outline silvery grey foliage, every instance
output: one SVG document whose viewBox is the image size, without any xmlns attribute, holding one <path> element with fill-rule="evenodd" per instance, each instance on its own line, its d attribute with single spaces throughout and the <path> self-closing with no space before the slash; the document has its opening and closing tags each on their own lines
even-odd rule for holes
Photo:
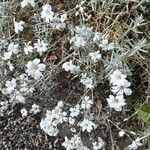
<svg viewBox="0 0 150 150">
<path fill-rule="evenodd" d="M 129 104 L 132 103 L 130 96 L 134 90 L 132 87 L 132 73 L 134 73 L 133 67 L 130 61 L 138 59 L 139 61 L 147 58 L 148 51 L 149 33 L 143 33 L 142 29 L 148 24 L 146 18 L 141 12 L 136 12 L 131 16 L 130 3 L 134 4 L 134 10 L 143 4 L 137 0 L 134 1 L 96 0 L 85 1 L 87 0 L 76 1 L 76 2 L 71 10 L 62 10 L 53 6 L 53 2 L 48 1 L 24 0 L 4 0 L 0 2 L 0 93 L 2 96 L 2 101 L 0 101 L 0 116 L 3 116 L 8 111 L 8 107 L 21 103 L 24 107 L 20 110 L 21 116 L 24 119 L 31 115 L 39 115 L 39 112 L 47 109 L 46 113 L 42 117 L 39 126 L 44 132 L 50 136 L 56 136 L 62 131 L 64 126 L 68 131 L 68 135 L 64 135 L 64 142 L 61 144 L 68 150 L 78 149 L 83 150 L 95 150 L 104 149 L 107 145 L 99 133 L 99 128 L 102 124 L 110 131 L 109 135 L 111 139 L 111 149 L 117 148 L 115 139 L 111 129 L 111 123 L 118 130 L 120 138 L 126 135 L 129 137 L 135 136 L 128 148 L 136 149 L 141 145 L 143 137 L 148 137 L 139 134 L 135 134 L 131 131 L 126 130 L 113 120 L 111 120 L 118 111 L 124 115 L 122 117 L 129 115 L 130 108 Z M 72 100 L 72 94 L 76 94 L 76 86 L 81 94 Z M 87 146 L 83 134 L 84 131 L 90 140 L 91 140 Z M 63 89 L 66 92 L 62 99 L 58 99 L 56 95 L 63 95 Z M 26 108 L 27 102 L 32 103 L 32 108 Z M 36 105 L 36 100 L 40 102 L 40 106 Z M 26 10 L 32 13 L 25 13 Z M 55 89 L 58 93 L 54 92 Z"/>
</svg>

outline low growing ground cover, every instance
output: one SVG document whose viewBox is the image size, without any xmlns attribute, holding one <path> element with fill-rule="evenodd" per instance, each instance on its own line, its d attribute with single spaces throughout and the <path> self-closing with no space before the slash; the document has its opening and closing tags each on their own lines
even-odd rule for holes
<svg viewBox="0 0 150 150">
<path fill-rule="evenodd" d="M 42 150 L 147 150 L 150 148 L 150 42 L 150 0 L 1 0 L 0 3 L 0 149 L 5 150 L 32 150 L 37 149 Z"/>
</svg>

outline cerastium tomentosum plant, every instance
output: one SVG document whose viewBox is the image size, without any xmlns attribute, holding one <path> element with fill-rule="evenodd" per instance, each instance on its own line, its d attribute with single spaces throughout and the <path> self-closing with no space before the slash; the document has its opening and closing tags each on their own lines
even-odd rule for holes
<svg viewBox="0 0 150 150">
<path fill-rule="evenodd" d="M 36 115 L 41 111 L 46 109 L 45 113 L 40 122 L 40 127 L 44 132 L 50 136 L 58 136 L 63 131 L 63 127 L 67 128 L 70 136 L 65 133 L 64 140 L 61 145 L 68 150 L 78 149 L 83 150 L 95 150 L 104 149 L 108 146 L 109 149 L 118 149 L 113 133 L 112 125 L 116 127 L 120 138 L 126 135 L 131 142 L 127 149 L 136 149 L 144 143 L 142 141 L 148 137 L 148 133 L 140 134 L 124 129 L 122 125 L 114 119 L 122 114 L 123 121 L 129 121 L 134 115 L 128 116 L 133 113 L 131 104 L 135 89 L 131 81 L 138 80 L 133 78 L 135 72 L 136 60 L 145 69 L 143 62 L 147 58 L 148 54 L 147 50 L 148 40 L 143 30 L 147 25 L 147 19 L 138 11 L 132 14 L 135 8 L 140 9 L 137 1 L 119 1 L 111 0 L 107 1 L 95 0 L 85 1 L 87 0 L 75 1 L 71 6 L 61 7 L 65 4 L 58 5 L 53 2 L 47 1 L 25 0 L 7 1 L 0 2 L 0 65 L 1 69 L 0 76 L 0 89 L 2 97 L 0 104 L 0 115 L 2 116 L 8 111 L 8 107 L 21 103 L 25 106 L 20 110 L 21 116 L 24 119 L 31 115 L 32 116 Z M 106 141 L 106 132 L 99 134 L 101 126 L 105 126 L 109 132 L 110 141 Z M 80 96 L 73 97 L 72 94 L 76 94 L 76 87 L 80 92 Z M 32 105 L 29 109 L 25 107 L 32 98 Z M 67 92 L 68 96 L 63 96 L 63 91 Z M 86 141 L 85 133 L 91 141 Z M 57 99 L 57 94 L 62 95 Z M 74 88 L 73 84 L 77 85 Z M 27 9 L 29 12 L 25 13 Z M 40 105 L 36 104 L 38 101 Z"/>
</svg>

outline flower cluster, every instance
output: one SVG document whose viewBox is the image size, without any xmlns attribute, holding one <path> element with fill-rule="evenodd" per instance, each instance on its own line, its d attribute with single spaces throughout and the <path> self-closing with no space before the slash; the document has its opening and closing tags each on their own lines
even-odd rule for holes
<svg viewBox="0 0 150 150">
<path fill-rule="evenodd" d="M 132 144 L 128 146 L 129 150 L 137 150 L 140 145 L 141 147 L 142 143 L 140 142 L 140 138 L 135 139 L 137 140 L 132 141 Z"/>
<path fill-rule="evenodd" d="M 115 109 L 117 111 L 121 111 L 123 106 L 126 105 L 124 97 L 124 94 L 129 95 L 131 95 L 132 92 L 130 88 L 128 87 L 130 87 L 130 83 L 126 78 L 127 76 L 123 74 L 118 70 L 114 71 L 110 76 L 110 82 L 112 85 L 111 91 L 112 91 L 114 95 L 115 93 L 115 96 L 111 95 L 110 95 L 108 99 L 107 97 L 107 101 L 110 107 Z"/>
<path fill-rule="evenodd" d="M 70 110 L 70 116 L 73 117 L 77 117 L 80 113 L 80 105 L 78 104 L 74 107 L 72 107 L 68 110 Z"/>
<path fill-rule="evenodd" d="M 93 102 L 90 98 L 89 96 L 85 96 L 83 100 L 82 99 L 81 108 L 84 109 L 89 110 L 91 107 L 93 103 Z"/>
<path fill-rule="evenodd" d="M 76 124 L 75 123 L 75 117 L 79 116 L 80 112 L 80 106 L 78 103 L 75 107 L 71 107 L 69 110 L 70 112 L 69 116 L 69 120 L 68 121 L 70 125 Z"/>
<path fill-rule="evenodd" d="M 35 5 L 35 0 L 23 0 L 21 3 L 21 7 L 23 8 L 30 4 L 33 8 Z"/>
<path fill-rule="evenodd" d="M 9 103 L 8 105 L 8 101 L 1 101 L 0 104 L 0 116 L 3 116 L 4 112 L 8 109 Z"/>
<path fill-rule="evenodd" d="M 33 104 L 31 109 L 30 112 L 31 113 L 33 113 L 35 115 L 40 112 L 40 108 L 37 104 Z"/>
<path fill-rule="evenodd" d="M 93 150 L 99 150 L 103 148 L 104 148 L 106 143 L 104 141 L 101 137 L 98 137 L 98 141 L 93 142 Z"/>
<path fill-rule="evenodd" d="M 33 104 L 30 110 L 29 109 L 29 113 L 28 110 L 26 108 L 22 108 L 20 111 L 22 116 L 22 118 L 24 118 L 28 116 L 28 113 L 35 115 L 40 112 L 40 108 L 37 104 Z"/>
<path fill-rule="evenodd" d="M 59 130 L 57 128 L 58 124 L 65 122 L 68 120 L 67 115 L 68 114 L 64 111 L 62 109 L 64 105 L 62 101 L 60 101 L 60 103 L 59 101 L 57 105 L 52 111 L 48 111 L 47 109 L 46 116 L 45 118 L 41 120 L 40 125 L 41 129 L 45 131 L 49 136 L 55 136 L 57 135 Z"/>
<path fill-rule="evenodd" d="M 99 50 L 95 52 L 90 52 L 89 55 L 91 59 L 94 63 L 101 59 L 101 55 Z"/>
<path fill-rule="evenodd" d="M 81 126 L 83 133 L 86 129 L 88 131 L 86 132 L 91 132 L 95 127 L 96 129 L 96 126 L 91 120 L 84 118 L 83 121 L 82 120 L 79 124 L 79 126 Z"/>
<path fill-rule="evenodd" d="M 46 4 L 42 6 L 41 18 L 45 20 L 45 22 L 50 23 L 50 24 L 53 28 L 60 29 L 64 29 L 66 27 L 66 23 L 64 22 L 67 18 L 67 15 L 65 14 L 62 15 L 56 14 L 52 11 L 52 9 L 51 5 L 47 4 Z"/>
<path fill-rule="evenodd" d="M 95 32 L 93 40 L 93 42 L 97 44 L 97 46 L 103 50 L 104 51 L 110 51 L 114 49 L 114 45 L 116 45 L 112 42 L 109 42 L 108 35 L 106 34 L 102 35 L 104 34 L 97 32 Z"/>
<path fill-rule="evenodd" d="M 100 42 L 99 47 L 103 48 L 102 49 L 102 50 L 107 51 L 113 50 L 114 48 L 114 43 L 109 43 L 107 38 L 103 38 L 105 39 L 102 39 L 101 44 Z"/>
<path fill-rule="evenodd" d="M 25 103 L 26 99 L 25 96 L 30 95 L 32 92 L 33 94 L 34 89 L 33 87 L 29 87 L 28 84 L 29 80 L 28 82 L 28 76 L 26 74 L 22 74 L 17 78 L 12 78 L 11 80 L 7 80 L 5 83 L 5 87 L 1 88 L 1 90 L 2 94 L 3 94 L 8 97 L 8 102 L 6 101 L 2 104 L 8 103 L 8 104 Z"/>
<path fill-rule="evenodd" d="M 12 54 L 18 54 L 19 50 L 19 45 L 14 43 L 15 42 L 13 42 L 9 44 L 7 50 L 8 51 L 4 53 L 3 61 L 4 59 L 5 61 L 11 59 Z"/>
<path fill-rule="evenodd" d="M 73 43 L 74 45 L 74 47 L 81 48 L 85 46 L 88 41 L 91 37 L 93 33 L 92 30 L 93 29 L 85 26 L 79 27 L 81 26 L 76 26 L 75 30 L 75 34 L 76 33 L 74 37 L 71 38 L 70 43 Z"/>
<path fill-rule="evenodd" d="M 80 82 L 84 85 L 86 85 L 84 86 L 88 89 L 90 89 L 94 88 L 94 85 L 92 77 L 88 77 L 86 73 L 83 74 L 82 72 L 82 78 L 81 76 Z"/>
<path fill-rule="evenodd" d="M 23 25 L 26 23 L 22 21 L 16 22 L 14 17 L 14 26 L 15 30 L 14 28 L 15 32 L 16 34 L 17 32 L 17 34 L 22 31 L 23 31 L 24 27 L 23 29 Z"/>
<path fill-rule="evenodd" d="M 27 110 L 24 108 L 22 108 L 20 112 L 21 112 L 22 117 L 25 118 L 28 114 Z"/>
<path fill-rule="evenodd" d="M 68 114 L 64 111 L 62 109 L 64 105 L 62 101 L 59 101 L 56 107 L 51 111 L 47 110 L 46 116 L 41 122 L 41 129 L 42 129 L 47 133 L 53 135 L 57 135 L 58 131 L 57 129 L 57 125 L 60 124 L 67 122 L 71 125 L 74 125 L 76 121 L 76 118 L 82 113 L 80 112 L 84 113 L 87 112 L 86 115 L 89 111 L 90 112 L 91 107 L 93 103 L 92 100 L 90 100 L 89 96 L 85 96 L 81 102 L 81 104 L 78 104 L 73 107 L 72 107 L 69 109 L 70 113 Z M 92 121 L 91 119 L 88 119 L 84 116 L 83 120 L 77 123 L 78 127 L 79 125 L 84 133 L 85 129 L 87 132 L 91 132 L 96 126 Z M 50 130 L 49 127 L 49 126 L 51 126 Z"/>
<path fill-rule="evenodd" d="M 42 6 L 41 18 L 45 19 L 46 22 L 49 22 L 53 20 L 54 11 L 53 13 L 52 8 L 49 4 L 44 4 L 46 5 Z"/>
<path fill-rule="evenodd" d="M 127 76 L 122 74 L 119 70 L 117 70 L 113 72 L 110 76 L 110 82 L 112 85 L 112 90 L 111 90 L 114 94 L 121 95 L 125 94 L 127 95 L 131 95 L 132 92 L 130 88 L 131 83 L 126 79 Z"/>
<path fill-rule="evenodd" d="M 71 139 L 67 139 L 69 138 L 65 136 L 65 140 L 62 144 L 62 146 L 63 146 L 68 150 L 80 149 L 81 150 L 90 150 L 85 146 L 83 144 L 81 138 L 78 134 L 74 134 L 74 135 Z"/>
<path fill-rule="evenodd" d="M 57 101 L 57 106 L 46 111 L 45 117 L 41 119 L 40 127 L 44 132 L 50 136 L 57 136 L 64 126 L 71 135 L 64 135 L 64 142 L 61 144 L 68 150 L 87 150 L 92 149 L 94 150 L 105 149 L 106 143 L 97 133 L 95 137 L 94 132 L 99 131 L 98 125 L 112 123 L 119 131 L 118 138 L 127 137 L 131 137 L 128 131 L 119 127 L 119 123 L 114 122 L 113 113 L 108 113 L 109 109 L 102 108 L 106 105 L 102 100 L 106 93 L 110 92 L 106 100 L 110 108 L 119 111 L 126 107 L 126 97 L 132 94 L 131 84 L 127 78 L 131 73 L 129 65 L 131 60 L 141 59 L 145 60 L 142 53 L 147 53 L 147 38 L 140 39 L 138 30 L 141 25 L 143 26 L 145 20 L 143 16 L 139 14 L 133 19 L 134 14 L 126 18 L 127 22 L 123 20 L 124 24 L 118 22 L 118 6 L 111 10 L 110 6 L 114 6 L 119 5 L 123 2 L 112 3 L 107 1 L 101 5 L 97 0 L 89 0 L 91 1 L 82 0 L 73 8 L 69 6 L 63 7 L 64 3 L 53 6 L 53 1 L 44 1 L 30 0 L 12 1 L 0 2 L 0 23 L 1 27 L 0 34 L 0 92 L 1 96 L 0 107 L 0 116 L 2 116 L 12 110 L 16 103 L 22 103 L 23 107 L 19 110 L 23 121 L 29 117 L 35 117 L 41 114 L 42 108 L 50 97 L 52 97 L 52 104 Z M 54 89 L 60 87 L 70 94 L 64 98 L 62 95 L 63 101 L 59 101 Z M 137 138 L 128 146 L 128 149 L 136 150 L 141 144 L 141 139 Z M 67 81 L 69 89 L 58 81 L 66 76 L 65 81 L 71 78 L 71 82 Z M 84 135 L 90 136 L 91 143 L 85 147 Z M 45 101 L 39 102 L 42 106 L 35 104 L 34 99 L 45 99 Z M 33 102 L 30 108 L 26 108 L 26 102 L 32 100 Z M 105 87 L 103 96 L 98 90 Z M 107 80 L 109 76 L 110 86 L 107 86 Z M 112 144 L 114 150 L 116 149 L 115 144 Z M 56 80 L 58 75 L 62 76 Z M 29 9 L 29 13 L 24 13 Z M 77 95 L 76 91 L 79 91 L 79 95 Z M 111 125 L 108 126 L 111 131 Z M 32 99 L 33 93 L 35 97 Z M 127 4 L 127 9 L 130 2 Z M 63 71 L 63 76 L 60 75 Z M 67 10 L 69 8 L 73 9 Z"/>
<path fill-rule="evenodd" d="M 75 65 L 74 65 L 72 60 L 69 61 L 64 63 L 63 62 L 62 68 L 66 70 L 64 71 L 68 71 L 66 72 L 70 71 L 72 73 L 76 73 L 80 71 L 80 67 Z"/>
<path fill-rule="evenodd" d="M 9 81 L 10 80 L 6 81 L 5 86 L 6 86 L 5 91 L 6 94 L 10 94 L 15 90 L 16 84 L 16 79 L 13 78 L 13 79 Z M 4 92 L 4 91 L 3 90 L 3 92 Z"/>
<path fill-rule="evenodd" d="M 34 91 L 36 90 L 32 87 L 30 87 L 28 86 L 29 80 L 28 75 L 24 73 L 22 74 L 18 77 L 18 79 L 20 82 L 20 92 L 25 94 L 26 95 L 33 93 L 33 91 Z"/>
<path fill-rule="evenodd" d="M 25 42 L 24 45 L 25 43 L 24 52 L 27 56 L 29 53 L 32 53 L 34 48 L 32 48 L 34 47 L 30 45 L 31 41 L 30 41 L 26 44 Z"/>
<path fill-rule="evenodd" d="M 16 79 L 12 78 L 14 79 L 6 81 L 5 86 L 5 88 L 2 88 L 2 93 L 5 95 L 9 96 L 9 102 L 12 103 L 18 103 L 19 102 L 24 103 L 25 102 L 25 98 L 22 94 L 21 92 L 16 89 L 17 84 L 16 83 Z"/>
<path fill-rule="evenodd" d="M 23 43 L 25 44 L 24 49 L 25 54 L 28 55 L 28 54 L 33 52 L 33 50 L 35 50 L 41 55 L 48 50 L 47 49 L 48 44 L 43 41 L 45 40 L 42 40 L 38 39 L 37 43 L 34 43 L 34 47 L 28 44 L 32 43 L 30 41 L 26 44 L 27 43 Z M 7 49 L 4 53 L 3 60 L 5 61 L 10 60 L 13 54 L 16 55 L 20 52 L 21 54 L 21 49 L 19 45 L 20 44 L 17 44 L 13 42 L 9 44 Z"/>
<path fill-rule="evenodd" d="M 38 39 L 37 43 L 34 43 L 34 47 L 39 54 L 42 55 L 43 52 L 47 51 L 47 46 L 49 45 L 42 40 Z"/>
</svg>

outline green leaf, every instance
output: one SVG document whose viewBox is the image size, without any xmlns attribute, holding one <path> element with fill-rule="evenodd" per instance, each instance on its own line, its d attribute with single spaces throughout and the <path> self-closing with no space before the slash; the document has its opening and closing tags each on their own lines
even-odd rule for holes
<svg viewBox="0 0 150 150">
<path fill-rule="evenodd" d="M 137 107 L 136 110 L 139 118 L 140 118 L 145 122 L 149 124 L 150 124 L 150 106 L 145 105 L 141 106 L 141 105 Z"/>
</svg>

